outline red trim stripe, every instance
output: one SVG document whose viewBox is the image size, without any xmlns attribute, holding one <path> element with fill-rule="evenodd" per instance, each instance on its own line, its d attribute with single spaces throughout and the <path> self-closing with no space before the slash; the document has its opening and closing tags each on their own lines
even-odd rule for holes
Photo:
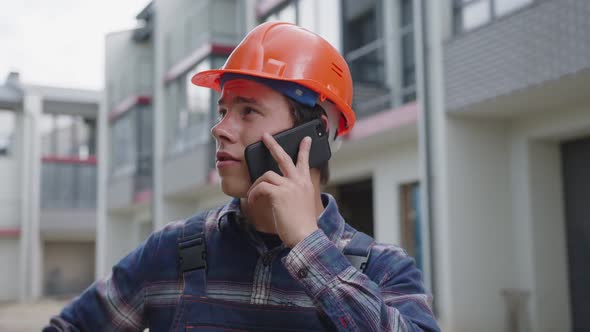
<svg viewBox="0 0 590 332">
<path fill-rule="evenodd" d="M 21 232 L 20 226 L 15 228 L 0 228 L 0 237 L 16 237 L 20 236 Z"/>
<path fill-rule="evenodd" d="M 110 123 L 132 109 L 136 105 L 150 105 L 152 102 L 152 97 L 147 95 L 131 95 L 115 106 L 112 111 L 109 112 L 108 116 Z"/>
<path fill-rule="evenodd" d="M 153 194 L 152 190 L 146 190 L 139 192 L 135 193 L 133 199 L 133 203 L 137 204 L 151 201 Z"/>
<path fill-rule="evenodd" d="M 89 158 L 83 159 L 75 157 L 52 156 L 48 155 L 50 156 L 43 156 L 42 158 L 42 162 L 45 163 L 52 163 L 75 164 L 82 164 L 97 165 L 97 160 L 95 155 L 87 157 Z"/>
</svg>

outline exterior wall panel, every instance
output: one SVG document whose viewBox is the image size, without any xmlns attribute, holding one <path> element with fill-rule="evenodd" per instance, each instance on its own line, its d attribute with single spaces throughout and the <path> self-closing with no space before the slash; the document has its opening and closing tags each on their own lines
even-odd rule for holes
<svg viewBox="0 0 590 332">
<path fill-rule="evenodd" d="M 583 0 L 570 0 L 552 1 L 546 0 L 536 2 L 531 6 L 474 31 L 466 33 L 453 39 L 444 46 L 444 54 L 446 107 L 449 111 L 464 108 L 470 105 L 523 90 L 585 70 L 590 69 L 590 19 L 590 2 Z"/>
<path fill-rule="evenodd" d="M 19 294 L 18 293 L 19 289 L 18 285 L 20 284 L 19 277 L 20 266 L 19 257 L 19 238 L 6 238 L 0 237 L 0 266 L 2 266 L 2 273 L 0 273 L 0 301 L 14 300 L 18 299 Z"/>
</svg>

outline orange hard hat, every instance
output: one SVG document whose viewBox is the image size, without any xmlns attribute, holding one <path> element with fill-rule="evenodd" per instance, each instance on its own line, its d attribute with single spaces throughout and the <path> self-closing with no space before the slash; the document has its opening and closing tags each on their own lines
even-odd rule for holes
<svg viewBox="0 0 590 332">
<path fill-rule="evenodd" d="M 353 85 L 351 76 L 347 63 L 337 50 L 320 36 L 294 24 L 282 22 L 266 22 L 253 29 L 232 52 L 224 65 L 221 69 L 202 71 L 192 77 L 193 84 L 214 89 L 219 92 L 221 88 L 221 76 L 227 73 L 238 74 L 262 78 L 296 83 L 313 91 L 319 95 L 319 101 L 329 100 L 335 105 L 341 115 L 338 125 L 338 136 L 348 133 L 352 128 L 356 120 L 352 107 Z"/>
</svg>

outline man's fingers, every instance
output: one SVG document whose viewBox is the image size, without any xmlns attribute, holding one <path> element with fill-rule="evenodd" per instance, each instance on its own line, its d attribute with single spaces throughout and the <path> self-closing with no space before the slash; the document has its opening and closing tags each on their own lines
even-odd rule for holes
<svg viewBox="0 0 590 332">
<path fill-rule="evenodd" d="M 262 138 L 263 142 L 270 152 L 272 156 L 277 163 L 281 171 L 285 176 L 289 177 L 294 173 L 296 168 L 291 158 L 269 133 L 265 133 Z"/>
<path fill-rule="evenodd" d="M 263 197 L 272 197 L 272 194 L 274 190 L 275 190 L 277 186 L 272 184 L 268 182 L 260 182 L 255 186 L 251 188 L 247 195 L 247 199 L 249 204 L 254 204 L 254 203 L 258 198 Z"/>
<path fill-rule="evenodd" d="M 285 179 L 274 171 L 268 171 L 263 174 L 263 175 L 256 179 L 254 183 L 251 185 L 247 195 L 249 195 L 249 192 L 259 184 L 262 182 L 267 182 L 271 184 L 279 186 L 280 185 L 284 183 Z"/>
<path fill-rule="evenodd" d="M 312 142 L 311 137 L 307 136 L 300 142 L 297 164 L 296 167 L 302 171 L 306 174 L 309 173 L 309 158 L 311 147 Z"/>
</svg>

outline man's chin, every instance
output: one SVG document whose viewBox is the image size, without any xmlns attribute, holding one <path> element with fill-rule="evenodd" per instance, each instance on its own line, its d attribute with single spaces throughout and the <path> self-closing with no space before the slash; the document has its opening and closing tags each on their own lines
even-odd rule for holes
<svg viewBox="0 0 590 332">
<path fill-rule="evenodd" d="M 238 198 L 245 198 L 247 193 L 249 189 L 249 184 L 238 181 L 226 179 L 221 178 L 221 188 L 223 192 L 227 195 L 231 197 Z"/>
</svg>

